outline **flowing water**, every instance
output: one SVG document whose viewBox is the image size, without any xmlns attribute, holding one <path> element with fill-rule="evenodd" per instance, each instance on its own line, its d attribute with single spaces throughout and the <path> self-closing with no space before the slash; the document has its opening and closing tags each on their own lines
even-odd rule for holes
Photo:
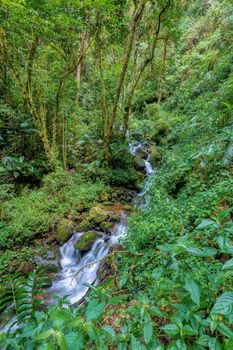
<svg viewBox="0 0 233 350">
<path fill-rule="evenodd" d="M 90 250 L 85 253 L 80 252 L 78 249 L 75 249 L 75 244 L 80 237 L 85 233 L 83 232 L 75 232 L 70 239 L 60 247 L 60 259 L 59 264 L 61 268 L 59 272 L 54 275 L 51 287 L 46 291 L 49 293 L 46 293 L 49 297 L 46 303 L 49 304 L 53 302 L 55 296 L 66 297 L 71 305 L 79 302 L 85 295 L 89 289 L 88 284 L 94 285 L 98 283 L 98 273 L 104 262 L 104 258 L 108 255 L 110 248 L 114 245 L 118 244 L 126 236 L 127 220 L 127 214 L 122 212 L 120 222 L 116 224 L 111 235 L 103 233 L 100 233 L 100 237 L 96 240 Z M 138 156 L 138 152 L 142 152 L 145 166 L 145 172 L 149 177 L 144 188 L 141 193 L 138 194 L 137 198 L 142 199 L 142 203 L 136 204 L 139 207 L 143 209 L 145 205 L 145 199 L 150 187 L 150 176 L 153 172 L 153 170 L 149 160 L 150 156 L 148 149 L 147 144 L 143 142 L 133 141 L 129 144 L 129 151 L 133 156 Z M 10 328 L 10 323 L 8 323 L 6 327 L 0 329 L 0 334 Z M 12 322 L 16 320 L 16 316 Z"/>
<path fill-rule="evenodd" d="M 126 236 L 126 214 L 122 213 L 121 220 L 114 228 L 112 234 L 108 235 L 104 233 L 101 233 L 101 237 L 97 239 L 90 250 L 83 255 L 79 250 L 75 249 L 75 244 L 84 232 L 75 233 L 65 244 L 60 247 L 61 258 L 60 260 L 61 270 L 53 279 L 52 285 L 47 292 L 54 296 L 67 297 L 71 305 L 72 304 L 79 302 L 85 295 L 89 289 L 87 284 L 96 284 L 98 281 L 98 272 L 103 263 L 105 257 L 108 255 L 110 247 L 116 244 Z M 150 176 L 153 172 L 152 166 L 149 161 L 150 156 L 146 144 L 134 141 L 129 144 L 129 151 L 132 155 L 136 155 L 139 150 L 144 152 L 145 173 Z M 140 195 L 138 196 L 143 196 L 145 193 L 145 188 Z"/>
<path fill-rule="evenodd" d="M 121 222 L 115 226 L 113 233 L 109 235 L 102 233 L 100 238 L 95 241 L 91 249 L 83 255 L 78 249 L 75 249 L 75 244 L 83 233 L 76 233 L 65 243 L 60 247 L 61 259 L 60 258 L 61 271 L 54 277 L 52 285 L 47 292 L 54 296 L 67 297 L 70 304 L 76 303 L 82 299 L 89 289 L 86 284 L 97 284 L 98 272 L 102 264 L 104 259 L 108 254 L 111 246 L 118 243 L 125 235 L 126 231 L 126 216 L 122 214 Z"/>
</svg>

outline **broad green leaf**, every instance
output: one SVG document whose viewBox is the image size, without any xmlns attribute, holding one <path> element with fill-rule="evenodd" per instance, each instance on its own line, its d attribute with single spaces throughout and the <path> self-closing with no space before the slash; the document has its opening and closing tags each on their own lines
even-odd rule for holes
<svg viewBox="0 0 233 350">
<path fill-rule="evenodd" d="M 233 309 L 233 292 L 224 292 L 217 300 L 211 312 L 215 314 L 220 314 L 227 315 L 231 313 Z"/>
<path fill-rule="evenodd" d="M 124 287 L 128 280 L 128 275 L 124 274 L 126 275 L 122 275 L 120 278 L 119 283 L 119 287 L 122 288 Z"/>
<path fill-rule="evenodd" d="M 180 330 L 178 326 L 175 324 L 168 324 L 160 328 L 163 329 L 167 334 L 171 335 L 175 335 L 178 334 Z"/>
<path fill-rule="evenodd" d="M 232 331 L 228 326 L 221 322 L 217 325 L 217 328 L 220 332 L 221 333 L 227 337 L 229 337 L 233 336 L 233 332 Z"/>
<path fill-rule="evenodd" d="M 208 346 L 208 344 L 211 338 L 209 338 L 211 337 L 207 335 L 204 335 L 200 336 L 196 343 L 203 346 Z"/>
<path fill-rule="evenodd" d="M 59 331 L 60 332 L 56 332 L 56 336 L 57 342 L 59 346 L 60 349 L 58 350 L 69 350 L 67 345 L 65 337 L 63 333 Z"/>
<path fill-rule="evenodd" d="M 198 229 L 204 229 L 204 228 L 212 226 L 213 227 L 218 227 L 218 225 L 214 220 L 210 219 L 205 219 L 195 228 Z"/>
<path fill-rule="evenodd" d="M 51 336 L 53 336 L 55 332 L 53 329 L 50 329 L 40 334 L 35 337 L 36 340 L 44 340 L 50 337 Z"/>
<path fill-rule="evenodd" d="M 91 300 L 88 305 L 86 309 L 86 319 L 87 321 L 94 320 L 100 317 L 105 307 L 105 303 L 103 302 L 99 304 L 96 300 Z"/>
<path fill-rule="evenodd" d="M 224 349 L 225 350 L 232 350 L 233 348 L 233 336 L 231 336 L 227 341 L 225 346 Z"/>
<path fill-rule="evenodd" d="M 190 294 L 192 300 L 198 305 L 200 305 L 200 292 L 199 287 L 195 281 L 191 279 L 187 279 L 185 283 L 185 288 Z"/>
<path fill-rule="evenodd" d="M 116 336 L 115 330 L 109 325 L 105 325 L 101 328 L 112 338 L 115 338 Z"/>
<path fill-rule="evenodd" d="M 193 329 L 190 325 L 186 325 L 183 327 L 183 331 L 184 335 L 190 336 L 195 335 L 197 334 L 197 330 Z"/>
<path fill-rule="evenodd" d="M 83 338 L 79 333 L 72 331 L 65 335 L 66 342 L 69 350 L 79 350 L 83 349 Z"/>
<path fill-rule="evenodd" d="M 160 317 L 164 317 L 164 316 L 161 310 L 158 310 L 160 309 L 156 306 L 152 306 L 151 308 L 150 306 L 149 312 L 153 314 L 151 315 L 154 315 Z"/>
<path fill-rule="evenodd" d="M 151 323 L 145 323 L 143 329 L 143 330 L 144 339 L 146 343 L 147 345 L 150 341 L 152 337 L 153 333 L 153 328 Z"/>
<path fill-rule="evenodd" d="M 222 350 L 222 347 L 217 338 L 211 338 L 209 341 L 208 346 L 209 344 L 209 350 Z"/>
<path fill-rule="evenodd" d="M 229 260 L 223 265 L 222 269 L 225 270 L 233 268 L 233 258 Z"/>
<path fill-rule="evenodd" d="M 131 350 L 146 350 L 145 346 L 142 344 L 132 335 L 131 337 L 131 341 L 130 346 L 131 344 Z"/>
</svg>

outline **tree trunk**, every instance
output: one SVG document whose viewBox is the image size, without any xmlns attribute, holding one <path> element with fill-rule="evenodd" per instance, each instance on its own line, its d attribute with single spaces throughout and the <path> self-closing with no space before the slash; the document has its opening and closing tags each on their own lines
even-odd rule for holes
<svg viewBox="0 0 233 350">
<path fill-rule="evenodd" d="M 126 133 L 128 129 L 128 125 L 129 117 L 131 110 L 132 100 L 136 89 L 143 73 L 149 64 L 153 61 L 154 57 L 155 49 L 157 44 L 160 31 L 161 27 L 161 22 L 163 13 L 169 8 L 171 4 L 170 0 L 168 0 L 168 3 L 164 7 L 159 14 L 157 28 L 152 45 L 149 56 L 144 59 L 146 60 L 143 61 L 135 75 L 130 87 L 127 100 L 124 109 L 124 132 Z"/>
<path fill-rule="evenodd" d="M 162 96 L 162 85 L 166 69 L 166 62 L 167 52 L 168 38 L 165 38 L 164 42 L 163 59 L 162 67 L 161 72 L 159 79 L 158 97 L 157 102 L 159 104 L 160 104 Z"/>
</svg>

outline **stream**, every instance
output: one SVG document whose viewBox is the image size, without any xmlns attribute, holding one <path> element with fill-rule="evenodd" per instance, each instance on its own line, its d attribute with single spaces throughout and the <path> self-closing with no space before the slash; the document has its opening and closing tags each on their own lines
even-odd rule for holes
<svg viewBox="0 0 233 350">
<path fill-rule="evenodd" d="M 108 255 L 110 248 L 114 245 L 118 244 L 126 236 L 127 220 L 127 215 L 122 212 L 120 222 L 115 225 L 110 236 L 102 232 L 101 237 L 97 239 L 90 250 L 84 254 L 74 247 L 77 241 L 84 232 L 77 232 L 65 243 L 60 248 L 60 260 L 59 262 L 62 270 L 53 277 L 52 286 L 48 289 L 48 293 L 52 296 L 67 297 L 70 304 L 74 304 L 80 301 L 85 295 L 89 289 L 87 284 L 98 284 L 98 274 L 99 270 L 103 265 L 104 258 Z M 129 152 L 135 156 L 142 149 L 145 157 L 143 157 L 146 175 L 149 176 L 154 172 L 149 161 L 150 157 L 146 144 L 136 141 L 132 141 L 129 145 Z M 142 192 L 138 194 L 138 198 L 144 196 L 147 189 L 147 187 L 145 187 Z M 142 203 L 139 207 L 144 208 Z"/>
<path fill-rule="evenodd" d="M 75 244 L 80 237 L 85 233 L 83 232 L 75 232 L 68 241 L 59 247 L 60 252 L 59 257 L 59 261 L 60 271 L 54 274 L 53 273 L 52 284 L 46 291 L 45 305 L 55 304 L 55 297 L 66 297 L 70 306 L 81 301 L 88 291 L 89 289 L 88 285 L 98 285 L 98 276 L 101 268 L 103 267 L 105 259 L 109 253 L 111 247 L 121 242 L 127 236 L 127 220 L 128 214 L 122 211 L 120 214 L 120 221 L 114 225 L 111 234 L 100 232 L 100 236 L 95 241 L 90 250 L 84 253 L 75 248 Z M 129 145 L 129 152 L 134 156 L 139 156 L 144 162 L 144 172 L 147 176 L 144 187 L 134 200 L 134 205 L 144 210 L 147 205 L 147 196 L 149 192 L 151 175 L 153 171 L 150 161 L 150 155 L 148 151 L 148 145 L 144 142 L 132 141 Z M 16 324 L 11 329 L 11 324 L 15 322 L 18 318 L 14 317 L 9 323 L 2 327 L 0 325 L 0 334 L 10 329 L 10 332 L 14 332 L 17 328 Z"/>
</svg>

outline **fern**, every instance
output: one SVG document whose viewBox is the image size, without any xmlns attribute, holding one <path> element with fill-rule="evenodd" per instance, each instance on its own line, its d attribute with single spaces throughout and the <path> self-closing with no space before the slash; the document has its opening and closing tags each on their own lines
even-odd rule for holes
<svg viewBox="0 0 233 350">
<path fill-rule="evenodd" d="M 7 278 L 3 284 L 0 287 L 3 291 L 3 295 L 0 306 L 0 311 L 4 310 L 1 317 L 3 320 L 7 318 L 3 323 L 9 330 L 16 325 L 17 327 L 21 324 L 32 318 L 34 310 L 36 309 L 41 302 L 38 296 L 42 293 L 42 289 L 45 284 L 45 278 L 41 276 L 38 272 L 34 270 L 26 277 L 15 274 Z"/>
<path fill-rule="evenodd" d="M 233 135 L 230 139 L 230 141 L 228 145 L 227 149 L 225 153 L 224 158 L 222 162 L 223 166 L 225 166 L 225 167 L 230 165 L 233 159 Z"/>
</svg>

